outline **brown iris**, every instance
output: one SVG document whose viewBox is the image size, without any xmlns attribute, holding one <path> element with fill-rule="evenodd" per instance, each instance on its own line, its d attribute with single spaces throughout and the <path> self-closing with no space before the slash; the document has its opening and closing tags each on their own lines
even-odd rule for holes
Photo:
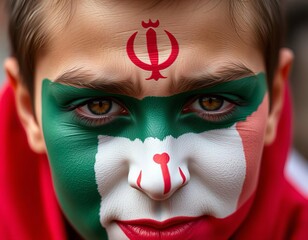
<svg viewBox="0 0 308 240">
<path fill-rule="evenodd" d="M 107 114 L 110 110 L 112 106 L 112 102 L 109 100 L 96 100 L 88 103 L 87 106 L 91 113 L 95 114 L 96 115 L 102 115 Z"/>
<path fill-rule="evenodd" d="M 211 96 L 207 96 L 199 99 L 199 103 L 202 108 L 207 111 L 215 111 L 219 110 L 222 106 L 224 102 L 223 98 Z"/>
</svg>

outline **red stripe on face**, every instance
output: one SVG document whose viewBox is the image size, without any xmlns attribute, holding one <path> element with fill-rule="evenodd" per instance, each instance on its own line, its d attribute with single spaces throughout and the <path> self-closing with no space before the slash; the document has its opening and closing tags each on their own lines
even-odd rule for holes
<svg viewBox="0 0 308 240">
<path fill-rule="evenodd" d="M 169 171 L 167 163 L 169 162 L 170 158 L 168 154 L 167 153 L 164 153 L 160 154 L 155 154 L 153 158 L 154 162 L 160 164 L 162 172 L 164 183 L 164 194 L 166 194 L 170 192 L 171 186 L 171 180 Z"/>
<path fill-rule="evenodd" d="M 137 179 L 137 186 L 141 189 L 142 189 L 141 185 L 142 171 L 140 171 L 140 173 Z"/>
<path fill-rule="evenodd" d="M 181 176 L 183 180 L 182 185 L 185 184 L 186 180 L 186 177 L 181 168 L 179 166 L 179 171 Z"/>
<path fill-rule="evenodd" d="M 237 123 L 236 128 L 240 135 L 242 140 L 246 163 L 246 176 L 238 203 L 239 208 L 252 194 L 256 189 L 259 173 L 262 155 L 264 144 L 264 139 L 267 121 L 268 121 L 268 111 L 269 107 L 268 94 L 266 94 L 262 102 L 256 111 L 250 116 L 245 121 Z"/>
</svg>

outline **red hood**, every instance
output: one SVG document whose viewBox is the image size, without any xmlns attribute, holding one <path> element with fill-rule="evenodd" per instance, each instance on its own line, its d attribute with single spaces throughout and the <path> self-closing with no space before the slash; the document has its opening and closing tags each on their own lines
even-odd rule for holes
<svg viewBox="0 0 308 240">
<path fill-rule="evenodd" d="M 46 155 L 38 155 L 32 152 L 27 144 L 25 133 L 16 114 L 12 88 L 6 84 L 0 96 L 1 117 L 0 122 L 0 188 L 2 192 L 0 202 L 0 235 L 6 239 L 66 239 L 65 224 L 57 203 L 53 189 Z M 308 235 L 308 202 L 288 184 L 284 176 L 283 171 L 291 143 L 291 110 L 290 97 L 287 88 L 285 98 L 284 107 L 280 121 L 278 134 L 274 143 L 264 149 L 258 188 L 251 208 L 244 222 L 234 234 L 234 239 L 292 239 L 306 239 Z"/>
<path fill-rule="evenodd" d="M 15 106 L 12 89 L 9 85 L 5 85 L 0 96 L 0 108 L 2 112 L 0 122 L 0 187 L 1 191 L 0 216 L 0 235 L 2 239 L 21 239 L 25 240 L 42 239 L 66 239 L 64 232 L 62 217 L 58 207 L 52 187 L 51 178 L 47 159 L 45 155 L 38 155 L 31 151 L 28 145 L 25 133 L 17 116 Z"/>
<path fill-rule="evenodd" d="M 292 109 L 290 97 L 289 87 L 286 88 L 283 108 L 279 123 L 277 135 L 275 140 L 271 145 L 264 148 L 262 163 L 258 186 L 255 199 L 249 214 L 241 227 L 235 236 L 241 239 L 263 239 L 266 235 L 270 239 L 308 239 L 308 201 L 293 188 L 286 179 L 284 175 L 284 169 L 289 154 L 292 138 Z"/>
</svg>

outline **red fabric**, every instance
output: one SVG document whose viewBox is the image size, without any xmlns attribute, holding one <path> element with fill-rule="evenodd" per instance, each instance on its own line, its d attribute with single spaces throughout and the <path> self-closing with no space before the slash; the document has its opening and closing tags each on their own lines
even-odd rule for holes
<svg viewBox="0 0 308 240">
<path fill-rule="evenodd" d="M 0 238 L 8 240 L 31 240 L 48 239 L 59 240 L 66 239 L 61 214 L 58 207 L 53 190 L 49 169 L 48 162 L 45 155 L 38 155 L 32 152 L 28 146 L 26 136 L 16 113 L 13 92 L 10 86 L 5 85 L 0 96 L 0 107 L 1 111 L 0 126 L 0 189 L 1 193 L 0 202 Z"/>
<path fill-rule="evenodd" d="M 291 144 L 292 134 L 291 128 L 292 122 L 292 114 L 289 88 L 286 88 L 285 95 L 285 99 L 282 113 L 279 124 L 276 138 L 272 145 L 265 147 L 262 161 L 260 177 L 255 200 L 248 216 L 238 231 L 235 235 L 237 239 L 285 239 L 308 240 L 308 200 L 294 190 L 284 176 L 284 167 L 287 159 Z"/>
<path fill-rule="evenodd" d="M 0 204 L 0 233 L 1 239 L 54 239 L 58 240 L 66 239 L 64 222 L 56 201 L 51 181 L 48 163 L 46 156 L 40 156 L 33 153 L 29 148 L 24 132 L 16 114 L 15 109 L 12 89 L 6 84 L 0 98 L 1 117 L 0 122 L 0 189 L 1 193 Z M 291 143 L 291 106 L 288 91 L 286 91 L 286 98 L 276 140 L 271 146 L 265 148 L 262 163 L 259 184 L 251 209 L 240 228 L 233 235 L 233 239 L 285 239 L 308 240 L 308 201 L 290 186 L 283 174 L 283 170 Z"/>
</svg>

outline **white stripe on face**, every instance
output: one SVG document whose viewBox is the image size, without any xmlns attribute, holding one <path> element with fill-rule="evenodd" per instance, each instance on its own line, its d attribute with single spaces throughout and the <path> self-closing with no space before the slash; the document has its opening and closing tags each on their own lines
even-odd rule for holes
<svg viewBox="0 0 308 240">
<path fill-rule="evenodd" d="M 103 226 L 107 228 L 111 220 L 128 220 L 144 218 L 160 221 L 177 216 L 195 216 L 208 215 L 223 219 L 236 211 L 239 197 L 241 193 L 246 173 L 246 162 L 241 138 L 234 125 L 231 128 L 207 131 L 200 134 L 190 133 L 185 134 L 176 139 L 168 135 L 163 141 L 153 138 L 148 138 L 143 142 L 138 139 L 132 141 L 122 137 L 99 136 L 98 151 L 96 155 L 95 172 L 98 189 L 101 196 L 100 220 Z M 159 164 L 155 159 L 155 154 L 162 162 L 169 158 L 168 163 Z M 170 187 L 165 188 L 168 181 L 169 172 Z"/>
</svg>

